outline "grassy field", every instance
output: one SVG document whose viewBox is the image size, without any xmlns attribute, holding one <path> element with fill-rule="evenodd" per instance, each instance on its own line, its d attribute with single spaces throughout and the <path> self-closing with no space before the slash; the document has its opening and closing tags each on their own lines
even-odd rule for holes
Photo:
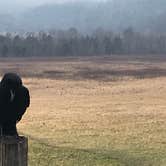
<svg viewBox="0 0 166 166">
<path fill-rule="evenodd" d="M 29 166 L 126 166 L 166 166 L 166 58 L 159 57 L 157 58 L 151 57 L 143 58 L 121 57 L 106 57 L 100 58 L 96 57 L 90 58 L 85 57 L 83 58 L 71 58 L 39 59 L 35 58 L 31 59 L 1 59 L 0 64 L 0 70 L 1 74 L 8 71 L 16 71 L 22 75 L 25 85 L 30 89 L 31 95 L 31 106 L 28 110 L 22 121 L 18 126 L 19 132 L 29 137 Z"/>
</svg>

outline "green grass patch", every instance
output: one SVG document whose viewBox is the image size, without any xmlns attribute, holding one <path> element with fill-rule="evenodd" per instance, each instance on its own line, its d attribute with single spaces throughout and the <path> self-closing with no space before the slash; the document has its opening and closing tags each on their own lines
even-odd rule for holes
<svg viewBox="0 0 166 166">
<path fill-rule="evenodd" d="M 29 144 L 29 166 L 159 166 L 163 165 L 164 166 L 166 154 L 165 152 L 150 151 L 145 151 L 142 149 L 136 149 L 132 148 L 127 150 L 112 150 L 84 149 L 77 149 L 69 147 L 59 147 L 48 145 L 44 143 L 40 143 L 36 141 L 30 139 Z"/>
</svg>

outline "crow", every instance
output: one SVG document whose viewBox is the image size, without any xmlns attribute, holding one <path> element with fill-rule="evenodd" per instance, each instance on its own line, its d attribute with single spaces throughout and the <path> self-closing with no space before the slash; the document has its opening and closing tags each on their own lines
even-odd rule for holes
<svg viewBox="0 0 166 166">
<path fill-rule="evenodd" d="M 20 76 L 15 73 L 6 73 L 3 77 L 0 83 L 0 135 L 3 136 L 18 136 L 16 125 L 21 119 L 27 108 L 30 104 L 30 98 L 29 91 L 23 84 L 21 79 Z"/>
</svg>

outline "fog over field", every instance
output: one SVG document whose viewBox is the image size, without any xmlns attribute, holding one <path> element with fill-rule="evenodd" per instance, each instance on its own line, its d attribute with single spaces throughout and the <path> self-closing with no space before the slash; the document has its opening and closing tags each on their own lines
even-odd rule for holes
<svg viewBox="0 0 166 166">
<path fill-rule="evenodd" d="M 67 29 L 73 27 L 77 28 L 79 31 L 86 32 L 92 31 L 100 27 L 107 30 L 119 31 L 123 30 L 128 27 L 132 27 L 138 31 L 145 32 L 152 32 L 165 33 L 166 25 L 165 20 L 166 12 L 166 1 L 162 0 L 122 0 L 96 0 L 86 1 L 81 0 L 77 1 L 73 0 L 66 0 L 62 1 L 58 0 L 45 0 L 35 1 L 29 0 L 23 1 L 19 0 L 11 1 L 8 0 L 4 2 L 0 2 L 0 6 L 1 11 L 0 18 L 0 31 L 34 31 L 56 29 Z"/>
</svg>

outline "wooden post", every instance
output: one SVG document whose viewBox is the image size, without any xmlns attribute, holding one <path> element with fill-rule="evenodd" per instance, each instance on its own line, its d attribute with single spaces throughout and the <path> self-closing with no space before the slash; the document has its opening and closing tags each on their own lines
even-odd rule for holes
<svg viewBox="0 0 166 166">
<path fill-rule="evenodd" d="M 0 137 L 0 166 L 28 166 L 28 139 L 24 137 L 14 137 L 2 136 L 4 137 Z"/>
</svg>

